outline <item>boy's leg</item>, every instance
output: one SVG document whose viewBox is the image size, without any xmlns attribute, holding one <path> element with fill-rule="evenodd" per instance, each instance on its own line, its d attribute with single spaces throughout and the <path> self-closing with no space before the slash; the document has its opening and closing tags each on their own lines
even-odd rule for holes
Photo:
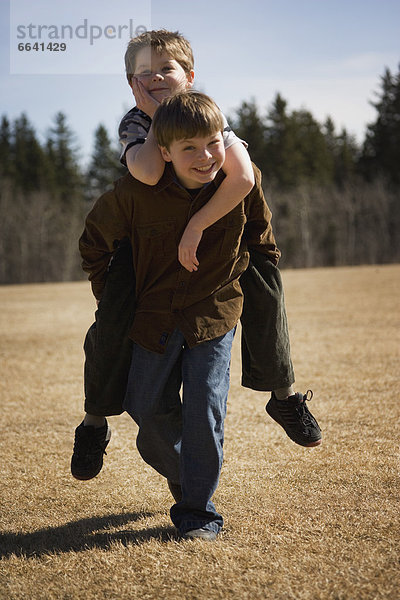
<svg viewBox="0 0 400 600">
<path fill-rule="evenodd" d="M 103 296 L 96 313 L 96 320 L 87 332 L 84 345 L 85 357 L 84 377 L 85 397 L 85 414 L 83 422 L 75 429 L 74 449 L 71 461 L 71 473 L 76 479 L 88 480 L 96 476 L 102 468 L 105 451 L 111 436 L 111 430 L 104 416 L 121 414 L 131 358 L 131 342 L 128 337 L 129 328 L 133 318 L 135 303 L 135 276 L 132 264 L 132 252 L 129 240 L 123 239 L 116 251 L 108 270 Z"/>
<path fill-rule="evenodd" d="M 283 288 L 281 276 L 278 268 L 268 260 L 266 256 L 252 251 L 251 256 L 251 261 L 246 271 L 242 274 L 240 282 L 244 296 L 243 312 L 241 317 L 242 331 L 241 349 L 242 353 L 242 386 L 261 391 L 271 391 L 283 388 L 290 389 L 295 380 L 291 357 L 289 336 Z"/>
<path fill-rule="evenodd" d="M 240 280 L 244 296 L 244 305 L 242 317 L 242 386 L 261 391 L 272 391 L 272 395 L 266 407 L 268 414 L 281 425 L 289 437 L 299 445 L 310 447 L 321 445 L 321 429 L 305 403 L 313 396 L 296 393 L 293 388 L 294 374 L 291 360 L 289 336 L 283 288 L 279 269 L 262 254 L 252 251 L 250 264 Z"/>
<path fill-rule="evenodd" d="M 192 532 L 189 537 L 193 537 L 193 531 L 201 530 L 199 537 L 207 537 L 207 531 L 217 534 L 223 525 L 222 516 L 218 514 L 211 499 L 217 487 L 223 458 L 224 423 L 229 385 L 231 350 L 234 333 L 233 329 L 225 335 L 190 349 L 184 348 L 182 365 L 183 383 L 183 430 L 181 450 L 181 467 L 182 501 L 171 508 L 171 519 L 182 535 Z"/>
<path fill-rule="evenodd" d="M 140 454 L 145 461 L 173 484 L 180 485 L 180 453 L 182 429 L 182 407 L 179 393 L 181 385 L 181 364 L 184 340 L 183 336 L 176 330 L 170 337 L 164 354 L 160 354 L 149 351 L 134 343 L 133 347 L 131 368 L 129 373 L 127 389 L 123 407 L 135 421 L 139 427 L 136 443 Z"/>
<path fill-rule="evenodd" d="M 116 250 L 108 269 L 103 294 L 96 313 L 96 320 L 87 333 L 84 345 L 85 354 L 84 377 L 85 399 L 85 412 L 90 415 L 102 417 L 121 414 L 123 410 L 122 405 L 124 399 L 131 360 L 132 343 L 128 336 L 135 310 L 135 274 L 133 269 L 131 244 L 128 239 L 123 239 Z"/>
<path fill-rule="evenodd" d="M 217 486 L 222 462 L 223 424 L 226 412 L 226 404 L 229 382 L 230 353 L 234 332 L 230 332 L 224 336 L 190 349 L 186 347 L 183 335 L 177 329 L 170 337 L 164 355 L 149 352 L 134 343 L 132 362 L 124 408 L 139 425 L 137 444 L 140 453 L 145 461 L 175 485 L 182 484 L 183 500 L 171 508 L 171 517 L 181 534 L 203 528 L 209 532 L 217 533 L 223 524 L 222 518 L 216 511 L 211 498 Z M 179 394 L 182 372 L 184 380 L 184 400 L 182 405 Z"/>
</svg>

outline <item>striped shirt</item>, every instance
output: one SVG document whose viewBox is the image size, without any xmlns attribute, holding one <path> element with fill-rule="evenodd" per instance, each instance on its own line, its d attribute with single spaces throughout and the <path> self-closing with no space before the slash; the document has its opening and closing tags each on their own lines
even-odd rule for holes
<svg viewBox="0 0 400 600">
<path fill-rule="evenodd" d="M 122 146 L 120 158 L 121 163 L 126 166 L 125 156 L 128 149 L 135 145 L 145 143 L 152 121 L 152 119 L 144 112 L 135 106 L 123 118 L 119 126 L 119 140 Z M 223 135 L 225 150 L 237 142 L 243 143 L 247 149 L 247 143 L 236 136 L 234 132 L 230 127 L 225 116 L 222 113 L 224 125 Z"/>
</svg>

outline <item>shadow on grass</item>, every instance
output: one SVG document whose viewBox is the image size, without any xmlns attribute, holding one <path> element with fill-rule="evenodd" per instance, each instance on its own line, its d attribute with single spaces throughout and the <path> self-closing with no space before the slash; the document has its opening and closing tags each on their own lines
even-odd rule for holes
<svg viewBox="0 0 400 600">
<path fill-rule="evenodd" d="M 31 557 L 39 557 L 46 554 L 72 552 L 78 552 L 96 548 L 103 549 L 108 549 L 112 543 L 119 542 L 124 545 L 131 544 L 139 544 L 154 539 L 164 542 L 178 539 L 178 535 L 176 530 L 173 526 L 142 529 L 126 529 L 119 531 L 106 531 L 110 529 L 122 526 L 132 522 L 138 521 L 143 518 L 154 516 L 153 513 L 140 512 L 142 513 L 129 513 L 115 514 L 99 517 L 88 518 L 70 522 L 58 527 L 42 529 L 29 533 L 0 533 L 0 557 L 7 557 L 11 555 Z"/>
</svg>

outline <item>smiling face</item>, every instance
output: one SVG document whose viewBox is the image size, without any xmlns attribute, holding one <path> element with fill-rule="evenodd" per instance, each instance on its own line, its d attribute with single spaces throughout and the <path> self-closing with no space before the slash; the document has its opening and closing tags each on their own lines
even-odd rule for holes
<svg viewBox="0 0 400 600">
<path fill-rule="evenodd" d="M 222 133 L 219 131 L 213 134 L 204 137 L 196 136 L 188 139 L 174 140 L 168 149 L 164 147 L 160 147 L 162 155 L 165 161 L 172 162 L 175 172 L 179 180 L 185 188 L 192 189 L 196 189 L 213 180 L 219 170 L 222 166 L 225 159 L 225 152 Z"/>
<path fill-rule="evenodd" d="M 194 75 L 193 71 L 186 73 L 182 66 L 166 52 L 159 53 L 148 47 L 140 49 L 137 54 L 135 62 L 135 70 L 134 77 L 141 81 L 147 91 L 153 98 L 159 102 L 177 92 L 184 91 L 190 88 L 193 83 Z"/>
</svg>

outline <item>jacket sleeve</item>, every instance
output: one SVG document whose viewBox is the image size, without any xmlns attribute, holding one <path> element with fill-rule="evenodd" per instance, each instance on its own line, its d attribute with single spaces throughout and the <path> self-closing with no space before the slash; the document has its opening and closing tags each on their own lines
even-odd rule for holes
<svg viewBox="0 0 400 600">
<path fill-rule="evenodd" d="M 82 269 L 89 274 L 93 293 L 96 299 L 100 300 L 104 287 L 107 268 L 120 240 L 131 235 L 131 231 L 133 199 L 129 198 L 129 203 L 123 201 L 126 194 L 121 193 L 120 179 L 115 185 L 114 190 L 108 191 L 99 198 L 87 216 L 83 233 L 79 241 L 79 248 L 82 259 Z"/>
<path fill-rule="evenodd" d="M 244 231 L 244 239 L 246 240 L 249 250 L 254 250 L 262 254 L 267 255 L 269 260 L 277 266 L 281 253 L 276 245 L 271 222 L 272 214 L 266 202 L 262 188 L 261 181 L 261 173 L 259 169 L 253 165 L 255 176 L 255 184 L 246 199 L 245 206 L 246 216 L 247 220 Z"/>
</svg>

